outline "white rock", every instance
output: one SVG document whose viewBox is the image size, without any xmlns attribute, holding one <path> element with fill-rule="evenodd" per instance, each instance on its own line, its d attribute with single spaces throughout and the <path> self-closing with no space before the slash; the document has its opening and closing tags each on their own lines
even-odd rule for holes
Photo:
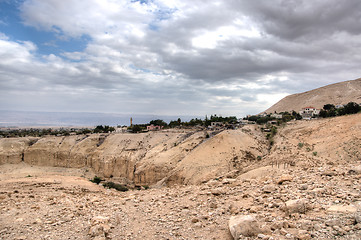
<svg viewBox="0 0 361 240">
<path fill-rule="evenodd" d="M 250 237 L 253 236 L 257 236 L 261 231 L 258 223 L 256 219 L 253 215 L 244 215 L 242 216 L 232 216 L 229 221 L 229 229 L 232 236 L 235 240 L 238 240 L 240 236 Z"/>
<path fill-rule="evenodd" d="M 293 213 L 306 213 L 306 211 L 310 209 L 310 205 L 308 200 L 306 199 L 298 199 L 296 200 L 290 200 L 286 202 L 284 207 L 285 208 L 281 209 L 290 214 Z"/>
<path fill-rule="evenodd" d="M 349 213 L 355 213 L 357 212 L 357 208 L 355 206 L 351 205 L 346 206 L 340 205 L 333 205 L 327 209 L 328 212 L 332 212 Z"/>
</svg>

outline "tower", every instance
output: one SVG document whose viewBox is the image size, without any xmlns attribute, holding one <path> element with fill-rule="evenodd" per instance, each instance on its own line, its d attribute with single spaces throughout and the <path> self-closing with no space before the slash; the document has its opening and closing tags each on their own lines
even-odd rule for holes
<svg viewBox="0 0 361 240">
<path fill-rule="evenodd" d="M 132 116 L 130 119 L 130 127 L 132 127 Z"/>
</svg>

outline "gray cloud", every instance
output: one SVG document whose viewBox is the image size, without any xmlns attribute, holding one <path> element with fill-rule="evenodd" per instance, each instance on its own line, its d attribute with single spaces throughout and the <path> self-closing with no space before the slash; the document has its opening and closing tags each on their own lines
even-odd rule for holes
<svg viewBox="0 0 361 240">
<path fill-rule="evenodd" d="M 50 31 L 69 39 L 87 34 L 91 40 L 83 52 L 65 52 L 61 55 L 38 56 L 36 43 L 14 41 L 7 38 L 6 33 L 0 34 L 0 90 L 1 109 L 64 110 L 150 113 L 161 114 L 203 115 L 213 113 L 239 115 L 261 112 L 285 95 L 307 90 L 340 81 L 358 78 L 360 74 L 359 65 L 361 53 L 361 4 L 357 0 L 341 2 L 336 0 L 298 1 L 235 1 L 231 0 L 209 3 L 202 1 L 169 1 L 155 0 L 147 4 L 129 1 L 53 1 L 26 0 L 21 7 L 21 15 L 25 24 L 36 28 L 40 31 Z"/>
</svg>

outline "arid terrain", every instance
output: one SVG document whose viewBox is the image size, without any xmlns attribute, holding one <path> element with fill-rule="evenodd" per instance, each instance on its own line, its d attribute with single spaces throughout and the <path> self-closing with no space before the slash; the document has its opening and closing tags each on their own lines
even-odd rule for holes
<svg viewBox="0 0 361 240">
<path fill-rule="evenodd" d="M 309 121 L 294 121 L 279 127 L 272 147 L 257 125 L 249 125 L 237 130 L 214 132 L 183 130 L 136 134 L 120 134 L 56 137 L 0 139 L 0 239 L 230 239 L 253 239 L 361 239 L 361 114 Z M 141 185 L 141 190 L 130 190 L 123 193 L 88 181 L 96 175 L 132 187 Z"/>
<path fill-rule="evenodd" d="M 312 106 L 318 109 L 322 109 L 325 104 L 332 104 L 336 105 L 345 104 L 352 102 L 361 103 L 361 79 L 355 79 L 357 80 L 346 81 L 333 84 L 329 85 L 309 91 L 301 93 L 293 94 L 285 97 L 265 111 L 268 113 L 290 111 L 295 110 L 297 112 L 306 107 Z"/>
</svg>

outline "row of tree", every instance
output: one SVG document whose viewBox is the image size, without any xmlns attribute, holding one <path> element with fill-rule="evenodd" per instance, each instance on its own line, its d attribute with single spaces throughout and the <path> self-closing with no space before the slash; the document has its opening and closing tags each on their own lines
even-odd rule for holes
<svg viewBox="0 0 361 240">
<path fill-rule="evenodd" d="M 323 118 L 338 116 L 346 115 L 349 114 L 353 114 L 357 113 L 361 111 L 361 106 L 358 104 L 354 102 L 349 102 L 349 103 L 342 107 L 336 108 L 336 106 L 332 104 L 328 104 L 324 105 L 323 109 L 320 111 L 319 116 Z"/>
<path fill-rule="evenodd" d="M 211 122 L 220 122 L 226 124 L 232 124 L 237 123 L 237 117 L 233 116 L 225 117 L 215 115 L 211 115 L 210 117 L 206 116 L 205 119 L 196 118 L 192 119 L 189 121 L 182 121 L 179 117 L 177 120 L 173 120 L 168 124 L 164 121 L 160 119 L 150 121 L 149 124 L 139 124 L 131 126 L 130 129 L 133 132 L 139 132 L 144 130 L 150 125 L 161 126 L 164 128 L 173 128 L 182 126 L 183 127 L 191 127 L 198 126 L 207 127 L 211 125 Z"/>
<path fill-rule="evenodd" d="M 293 120 L 293 119 L 298 120 L 302 119 L 302 116 L 298 113 L 294 111 L 293 111 L 290 113 L 286 111 L 287 112 L 282 112 L 278 114 L 283 116 L 281 117 L 283 118 L 277 118 L 272 116 L 272 114 L 268 114 L 267 116 L 254 115 L 247 117 L 244 118 L 244 120 L 252 121 L 258 124 L 264 124 L 270 121 L 277 121 L 277 123 L 278 125 L 284 122 L 287 122 Z"/>
<path fill-rule="evenodd" d="M 19 129 L 8 129 L 0 130 L 0 137 L 8 138 L 11 137 L 40 137 L 49 135 L 52 136 L 68 136 L 71 134 L 81 135 L 95 133 L 107 133 L 112 132 L 116 129 L 114 127 L 99 125 L 94 128 L 95 129 L 83 128 L 41 128 Z"/>
</svg>

